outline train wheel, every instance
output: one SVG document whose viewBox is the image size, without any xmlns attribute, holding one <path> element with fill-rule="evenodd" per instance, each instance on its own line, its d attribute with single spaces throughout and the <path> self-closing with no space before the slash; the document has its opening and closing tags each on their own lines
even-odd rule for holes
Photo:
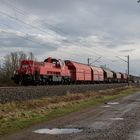
<svg viewBox="0 0 140 140">
<path fill-rule="evenodd" d="M 23 80 L 20 78 L 18 83 L 20 87 L 21 86 L 23 85 Z"/>
<path fill-rule="evenodd" d="M 51 78 L 50 76 L 48 84 L 51 85 L 53 84 L 52 76 Z"/>
</svg>

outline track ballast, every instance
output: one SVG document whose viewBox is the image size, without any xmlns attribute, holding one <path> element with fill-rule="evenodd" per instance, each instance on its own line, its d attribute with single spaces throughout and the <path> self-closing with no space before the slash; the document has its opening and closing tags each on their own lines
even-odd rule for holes
<svg viewBox="0 0 140 140">
<path fill-rule="evenodd" d="M 97 91 L 106 89 L 122 87 L 127 86 L 127 84 L 97 84 L 91 85 L 91 84 L 89 85 L 66 85 L 48 86 L 35 86 L 23 87 L 25 86 L 17 87 L 0 87 L 0 103 L 2 104 L 15 101 L 23 101 L 27 100 L 43 98 L 44 97 L 61 96 L 65 95 L 69 93 L 85 93 L 91 91 Z"/>
</svg>

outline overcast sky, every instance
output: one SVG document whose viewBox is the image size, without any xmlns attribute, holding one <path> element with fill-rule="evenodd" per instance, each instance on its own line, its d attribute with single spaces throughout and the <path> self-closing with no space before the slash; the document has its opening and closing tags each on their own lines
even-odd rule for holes
<svg viewBox="0 0 140 140">
<path fill-rule="evenodd" d="M 94 61 L 100 57 L 101 59 L 93 64 L 98 66 L 105 65 L 114 70 L 124 72 L 127 70 L 127 64 L 115 56 L 120 56 L 123 60 L 127 58 L 124 56 L 130 55 L 130 72 L 133 74 L 140 75 L 140 8 L 140 4 L 135 0 L 0 0 L 0 58 L 9 53 L 16 51 L 33 52 L 40 61 L 42 61 L 46 58 L 50 56 L 63 59 L 69 59 L 84 63 L 87 63 L 87 59 L 88 57 L 92 58 L 90 62 Z"/>
</svg>

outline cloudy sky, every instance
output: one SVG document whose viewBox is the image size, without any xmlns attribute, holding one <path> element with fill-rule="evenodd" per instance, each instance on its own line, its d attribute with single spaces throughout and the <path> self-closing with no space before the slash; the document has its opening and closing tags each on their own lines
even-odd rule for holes
<svg viewBox="0 0 140 140">
<path fill-rule="evenodd" d="M 87 63 L 87 58 L 91 58 L 89 62 L 94 62 L 93 64 L 98 66 L 105 65 L 110 68 L 117 71 L 126 72 L 127 68 L 127 63 L 118 58 L 119 57 L 126 60 L 125 56 L 130 55 L 130 72 L 133 74 L 140 75 L 140 8 L 140 4 L 135 0 L 0 0 L 0 59 L 2 60 L 3 56 L 11 52 L 17 51 L 32 52 L 35 54 L 39 61 L 42 61 L 49 56 L 64 59 L 69 59 L 84 63 Z M 100 59 L 96 61 L 99 57 Z"/>
</svg>

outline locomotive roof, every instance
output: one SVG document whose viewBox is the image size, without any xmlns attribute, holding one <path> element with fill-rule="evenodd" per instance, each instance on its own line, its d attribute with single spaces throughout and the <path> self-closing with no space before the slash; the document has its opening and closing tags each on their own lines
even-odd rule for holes
<svg viewBox="0 0 140 140">
<path fill-rule="evenodd" d="M 70 60 L 66 60 L 63 62 L 70 62 L 80 64 L 88 66 L 87 64 L 82 63 Z"/>
</svg>

